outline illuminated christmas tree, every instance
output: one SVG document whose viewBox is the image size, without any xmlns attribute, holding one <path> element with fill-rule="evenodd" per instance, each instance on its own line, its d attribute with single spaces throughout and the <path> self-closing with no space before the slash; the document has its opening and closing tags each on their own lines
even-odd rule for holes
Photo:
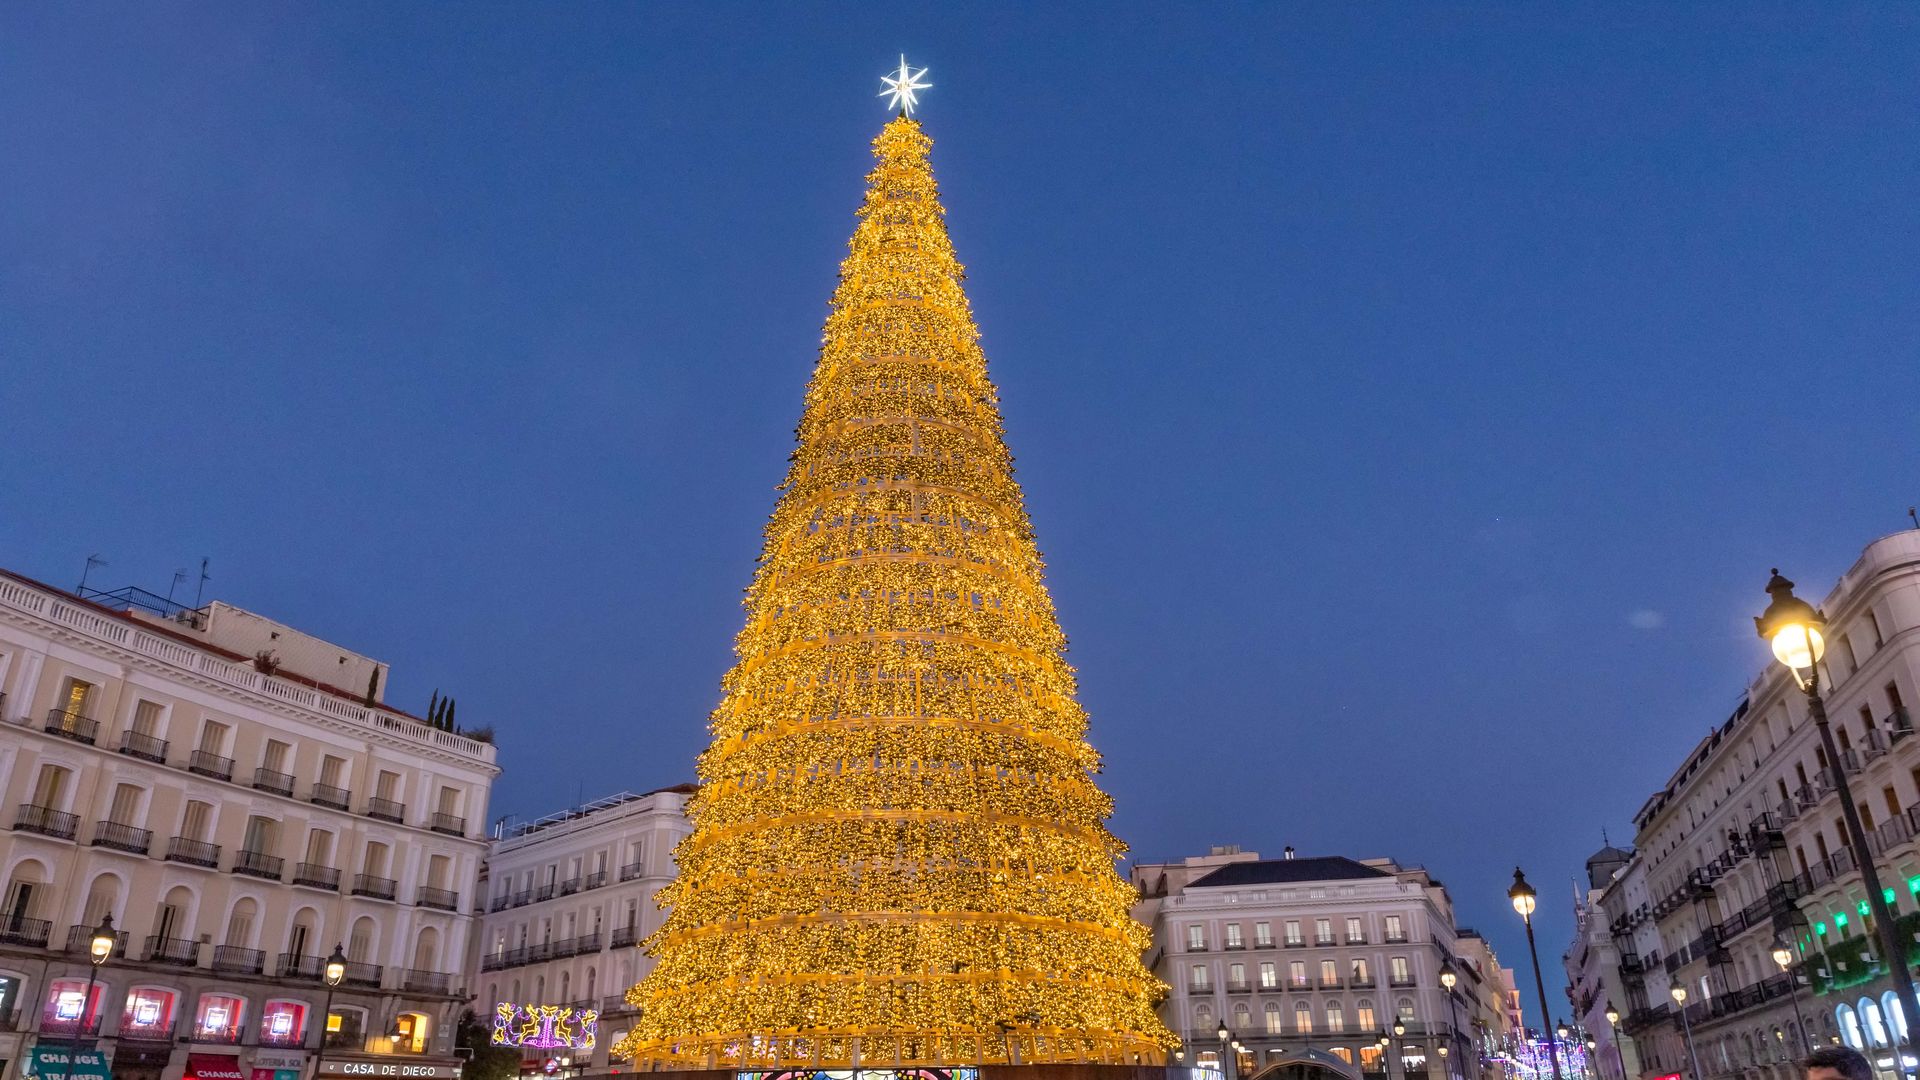
<svg viewBox="0 0 1920 1080">
<path fill-rule="evenodd" d="M 677 849 L 678 879 L 659 896 L 672 914 L 647 945 L 658 967 L 627 996 L 642 1012 L 619 1049 L 640 1069 L 929 1066 L 1008 1062 L 1158 1062 L 1174 1041 L 1152 1010 L 1163 989 L 1140 962 L 1148 932 L 1128 916 L 1134 893 L 1114 868 L 1123 847 L 1104 827 L 1111 803 L 1091 779 L 1098 767 L 1023 502 L 928 160 L 931 139 L 905 114 L 885 125 L 806 399 L 795 452 L 745 604 L 748 614 L 699 765 L 702 788 L 688 806 L 695 830 Z"/>
</svg>

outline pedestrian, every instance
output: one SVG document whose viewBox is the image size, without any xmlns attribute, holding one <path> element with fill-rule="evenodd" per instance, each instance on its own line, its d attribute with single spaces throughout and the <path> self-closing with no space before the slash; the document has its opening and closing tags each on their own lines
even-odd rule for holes
<svg viewBox="0 0 1920 1080">
<path fill-rule="evenodd" d="M 1873 1068 L 1867 1058 L 1856 1050 L 1842 1046 L 1826 1046 L 1812 1052 L 1804 1061 L 1805 1080 L 1874 1080 Z"/>
</svg>

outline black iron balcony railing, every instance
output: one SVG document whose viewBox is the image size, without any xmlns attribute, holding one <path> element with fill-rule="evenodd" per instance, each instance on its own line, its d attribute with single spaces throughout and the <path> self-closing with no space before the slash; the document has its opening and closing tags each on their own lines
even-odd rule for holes
<svg viewBox="0 0 1920 1080">
<path fill-rule="evenodd" d="M 1228 993 L 1232 994 L 1249 993 L 1254 989 L 1251 984 L 1245 981 L 1229 981 L 1226 988 Z"/>
<path fill-rule="evenodd" d="M 379 797 L 368 797 L 366 814 L 370 817 L 395 823 L 404 823 L 405 809 L 404 804 L 392 800 Z"/>
<path fill-rule="evenodd" d="M 39 1026 L 41 1035 L 68 1039 L 98 1036 L 103 1016 L 97 1014 L 85 1021 L 84 1028 L 81 1019 L 64 1020 L 55 1018 L 44 1018 Z M 122 1036 L 122 1041 L 126 1041 L 126 1037 Z"/>
<path fill-rule="evenodd" d="M 344 984 L 369 988 L 378 988 L 381 984 L 383 968 L 379 965 L 349 960 L 345 965 Z"/>
<path fill-rule="evenodd" d="M 219 845 L 177 836 L 169 841 L 166 860 L 211 868 L 217 868 L 220 849 Z"/>
<path fill-rule="evenodd" d="M 69 928 L 66 940 L 66 952 L 71 953 L 90 954 L 95 927 L 84 925 L 77 925 Z M 127 959 L 128 935 L 126 931 L 117 931 L 114 935 L 114 948 L 108 959 Z"/>
<path fill-rule="evenodd" d="M 1417 982 L 1411 974 L 1399 974 L 1390 976 L 1388 983 L 1389 987 L 1400 988 L 1413 987 Z"/>
<path fill-rule="evenodd" d="M 196 749 L 190 753 L 188 768 L 190 772 L 225 781 L 232 780 L 234 761 L 230 758 L 224 757 L 207 750 Z"/>
<path fill-rule="evenodd" d="M 612 932 L 610 940 L 611 946 L 615 948 L 625 947 L 634 945 L 637 940 L 637 927 L 632 925 L 615 928 Z"/>
<path fill-rule="evenodd" d="M 1397 933 L 1389 933 L 1384 936 L 1383 941 L 1386 944 L 1407 944 L 1409 941 L 1407 934 L 1403 932 Z"/>
<path fill-rule="evenodd" d="M 9 914 L 0 914 L 0 944 L 44 948 L 48 943 L 51 927 L 50 921 Z"/>
<path fill-rule="evenodd" d="M 278 977 L 308 980 L 321 980 L 325 959 L 321 956 L 283 953 L 278 955 L 275 969 Z"/>
<path fill-rule="evenodd" d="M 309 798 L 310 803 L 344 811 L 350 808 L 351 793 L 348 789 L 316 782 L 312 786 Z"/>
<path fill-rule="evenodd" d="M 568 896 L 580 891 L 582 883 L 582 879 L 577 877 L 561 882 L 558 886 L 558 895 L 563 896 Z"/>
<path fill-rule="evenodd" d="M 557 885 L 552 883 L 536 887 L 533 891 L 532 901 L 538 902 L 553 898 L 557 893 Z"/>
<path fill-rule="evenodd" d="M 145 959 L 149 962 L 174 964 L 184 966 L 195 966 L 198 961 L 199 944 L 196 940 L 155 935 L 146 938 Z"/>
<path fill-rule="evenodd" d="M 149 852 L 151 843 L 151 831 L 118 822 L 104 821 L 96 824 L 91 846 L 104 847 L 143 856 Z"/>
<path fill-rule="evenodd" d="M 429 826 L 432 831 L 458 836 L 466 835 L 466 819 L 461 816 L 440 812 L 436 812 L 431 815 Z"/>
<path fill-rule="evenodd" d="M 368 897 L 392 901 L 396 898 L 397 883 L 394 879 L 367 874 L 359 874 L 355 876 L 351 890 L 352 895 Z"/>
<path fill-rule="evenodd" d="M 401 975 L 401 988 L 408 991 L 438 994 L 445 994 L 449 992 L 451 976 L 449 973 L 407 968 Z"/>
<path fill-rule="evenodd" d="M 265 954 L 259 950 L 227 945 L 214 947 L 212 959 L 212 968 L 216 971 L 243 974 L 263 974 Z"/>
<path fill-rule="evenodd" d="M 1351 977 L 1348 984 L 1349 988 L 1357 990 L 1375 988 L 1376 982 L 1372 975 L 1362 975 L 1356 974 Z"/>
<path fill-rule="evenodd" d="M 241 1032 L 238 1026 L 214 1029 L 204 1028 L 195 1028 L 187 1038 L 189 1042 L 202 1045 L 221 1045 L 236 1046 L 240 1043 Z"/>
<path fill-rule="evenodd" d="M 532 901 L 532 895 L 531 890 L 523 890 L 514 893 L 509 901 L 508 907 L 517 907 L 526 905 Z"/>
<path fill-rule="evenodd" d="M 14 823 L 15 830 L 68 840 L 74 839 L 77 833 L 78 817 L 74 814 L 62 812 L 49 807 L 24 804 L 18 808 Z"/>
<path fill-rule="evenodd" d="M 98 722 L 74 711 L 54 709 L 48 713 L 45 726 L 46 732 L 89 745 L 95 744 L 98 729 Z"/>
<path fill-rule="evenodd" d="M 1345 937 L 1345 944 L 1350 945 L 1366 945 L 1368 940 L 1364 933 L 1358 934 L 1350 934 Z"/>
<path fill-rule="evenodd" d="M 331 1050 L 338 1049 L 363 1049 L 366 1040 L 361 1032 L 344 1030 L 326 1033 L 323 1042 L 325 1049 Z"/>
<path fill-rule="evenodd" d="M 162 764 L 166 763 L 166 757 L 169 745 L 168 741 L 134 731 L 128 731 L 122 734 L 119 753 Z"/>
<path fill-rule="evenodd" d="M 278 1034 L 268 1031 L 260 1034 L 259 1045 L 263 1047 L 276 1048 L 300 1048 L 305 1046 L 307 1034 L 303 1031 L 290 1031 L 283 1034 Z"/>
<path fill-rule="evenodd" d="M 1322 977 L 1318 982 L 1318 987 L 1323 990 L 1336 989 L 1342 988 L 1343 984 L 1341 979 Z"/>
<path fill-rule="evenodd" d="M 636 861 L 620 867 L 618 877 L 621 882 L 629 881 L 641 877 L 644 871 L 644 866 L 642 862 Z"/>
<path fill-rule="evenodd" d="M 1315 945 L 1321 947 L 1328 947 L 1335 945 L 1335 939 L 1331 936 L 1325 936 L 1323 937 L 1317 936 L 1314 940 Z"/>
<path fill-rule="evenodd" d="M 334 891 L 339 891 L 341 872 L 338 868 L 317 864 L 302 862 L 296 864 L 292 878 L 292 884 Z"/>
<path fill-rule="evenodd" d="M 607 884 L 609 875 L 607 871 L 601 870 L 586 876 L 583 884 L 584 888 L 589 890 L 601 887 Z"/>
<path fill-rule="evenodd" d="M 1302 948 L 1306 947 L 1306 943 L 1304 939 L 1300 938 L 1289 938 L 1284 941 L 1284 948 Z"/>
<path fill-rule="evenodd" d="M 421 886 L 417 892 L 416 906 L 456 912 L 458 906 L 458 893 L 447 889 L 428 886 Z"/>
<path fill-rule="evenodd" d="M 269 879 L 278 881 L 281 877 L 285 859 L 261 852 L 244 850 L 237 852 L 231 869 L 233 873 Z"/>
<path fill-rule="evenodd" d="M 252 786 L 256 789 L 288 797 L 292 796 L 296 780 L 292 775 L 262 767 L 255 770 Z"/>
</svg>

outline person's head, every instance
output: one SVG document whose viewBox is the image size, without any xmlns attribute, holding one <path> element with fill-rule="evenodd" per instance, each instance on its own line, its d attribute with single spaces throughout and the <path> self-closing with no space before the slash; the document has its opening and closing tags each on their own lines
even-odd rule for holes
<svg viewBox="0 0 1920 1080">
<path fill-rule="evenodd" d="M 1804 1062 L 1805 1080 L 1874 1080 L 1873 1069 L 1866 1057 L 1856 1050 L 1842 1046 L 1826 1046 L 1813 1051 Z"/>
</svg>

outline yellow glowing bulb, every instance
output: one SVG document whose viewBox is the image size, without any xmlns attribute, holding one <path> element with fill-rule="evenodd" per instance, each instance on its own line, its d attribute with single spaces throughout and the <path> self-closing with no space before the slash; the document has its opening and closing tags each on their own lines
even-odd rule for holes
<svg viewBox="0 0 1920 1080">
<path fill-rule="evenodd" d="M 1824 657 L 1824 639 L 1818 630 L 1804 623 L 1790 623 L 1776 628 L 1771 640 L 1771 648 L 1777 659 L 1784 665 L 1797 671 L 1803 671 L 1810 668 Z"/>
</svg>

